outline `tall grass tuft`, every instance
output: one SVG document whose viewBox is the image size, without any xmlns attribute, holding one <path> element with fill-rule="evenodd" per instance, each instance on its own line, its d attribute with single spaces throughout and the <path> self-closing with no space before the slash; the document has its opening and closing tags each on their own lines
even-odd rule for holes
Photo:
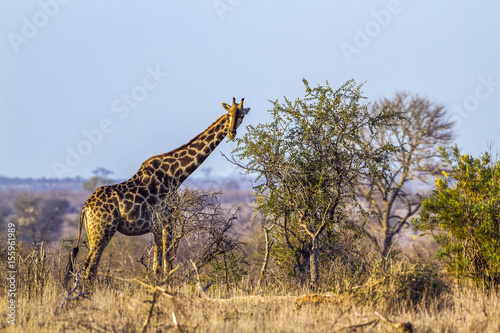
<svg viewBox="0 0 500 333">
<path fill-rule="evenodd" d="M 387 260 L 382 260 L 374 264 L 366 273 L 366 278 L 361 285 L 353 288 L 352 291 L 357 298 L 363 299 L 366 303 L 378 308 L 382 308 L 388 311 L 395 310 L 402 307 L 407 308 L 414 308 L 418 306 L 427 306 L 431 303 L 442 298 L 440 297 L 448 291 L 449 287 L 447 282 L 440 273 L 440 269 L 435 264 L 429 263 L 413 263 L 406 259 L 399 260 L 389 259 Z"/>
</svg>

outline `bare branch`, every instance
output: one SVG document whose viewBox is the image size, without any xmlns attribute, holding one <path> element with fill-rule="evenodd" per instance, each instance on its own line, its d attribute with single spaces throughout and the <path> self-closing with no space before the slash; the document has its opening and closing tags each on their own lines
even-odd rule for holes
<svg viewBox="0 0 500 333">
<path fill-rule="evenodd" d="M 83 270 L 84 269 L 80 269 L 75 275 L 75 281 L 73 289 L 72 289 L 66 293 L 66 297 L 62 304 L 61 303 L 61 308 L 64 309 L 65 305 L 70 301 L 77 300 L 82 297 L 85 298 L 90 299 L 88 295 L 90 295 L 90 292 L 84 292 L 86 291 L 79 292 L 76 296 L 72 297 L 70 297 L 71 294 L 75 292 L 78 287 L 79 282 L 80 274 Z"/>
</svg>

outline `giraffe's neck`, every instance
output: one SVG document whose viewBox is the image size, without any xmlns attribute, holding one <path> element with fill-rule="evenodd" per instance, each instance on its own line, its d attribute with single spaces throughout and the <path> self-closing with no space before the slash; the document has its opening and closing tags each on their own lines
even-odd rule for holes
<svg viewBox="0 0 500 333">
<path fill-rule="evenodd" d="M 203 132 L 184 145 L 167 153 L 152 157 L 143 163 L 137 174 L 143 179 L 150 178 L 148 182 L 157 186 L 164 185 L 168 188 L 172 185 L 179 185 L 202 164 L 205 159 L 209 156 L 226 136 L 229 128 L 229 116 L 226 114 L 221 117 Z"/>
</svg>

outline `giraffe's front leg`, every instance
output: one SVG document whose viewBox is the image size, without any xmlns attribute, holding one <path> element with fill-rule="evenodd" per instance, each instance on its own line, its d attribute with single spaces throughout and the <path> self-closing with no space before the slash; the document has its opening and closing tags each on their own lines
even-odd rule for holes
<svg viewBox="0 0 500 333">
<path fill-rule="evenodd" d="M 163 268 L 165 276 L 169 275 L 172 269 L 173 261 L 173 257 L 175 254 L 172 247 L 173 237 L 173 232 L 174 224 L 172 219 L 170 218 L 167 225 L 162 228 L 162 235 L 163 257 Z"/>
<path fill-rule="evenodd" d="M 170 272 L 169 264 L 170 262 L 170 258 L 168 248 L 169 244 L 168 243 L 168 231 L 166 227 L 165 226 L 162 230 L 162 242 L 163 254 L 162 258 L 163 264 L 163 268 L 164 276 L 168 276 Z"/>
<path fill-rule="evenodd" d="M 163 258 L 163 254 L 162 237 L 158 235 L 155 232 L 154 237 L 154 249 L 153 268 L 153 272 L 157 275 L 161 273 L 160 268 L 162 264 Z"/>
</svg>

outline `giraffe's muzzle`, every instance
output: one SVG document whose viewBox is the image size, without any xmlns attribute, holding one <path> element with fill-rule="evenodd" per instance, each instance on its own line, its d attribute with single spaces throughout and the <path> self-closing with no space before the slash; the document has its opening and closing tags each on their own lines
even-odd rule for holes
<svg viewBox="0 0 500 333">
<path fill-rule="evenodd" d="M 234 137 L 235 137 L 237 133 L 236 130 L 232 130 L 229 134 L 229 136 L 228 134 L 229 139 L 234 139 Z"/>
</svg>

